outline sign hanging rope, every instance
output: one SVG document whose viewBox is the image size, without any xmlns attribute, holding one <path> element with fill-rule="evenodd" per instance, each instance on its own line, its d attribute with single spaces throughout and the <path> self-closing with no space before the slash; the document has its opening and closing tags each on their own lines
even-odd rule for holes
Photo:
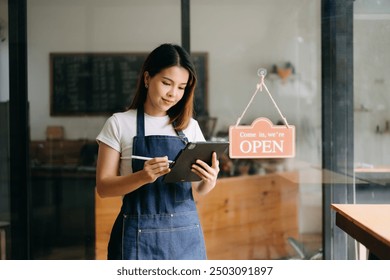
<svg viewBox="0 0 390 280">
<path fill-rule="evenodd" d="M 267 73 L 267 70 L 263 68 L 259 68 L 257 73 L 260 78 L 260 82 L 257 84 L 256 89 L 249 102 L 241 115 L 238 119 L 236 123 L 236 126 L 238 126 L 241 121 L 241 120 L 248 109 L 252 103 L 255 97 L 259 90 L 262 91 L 263 86 L 264 87 L 274 105 L 287 127 L 289 127 L 287 120 L 283 115 L 268 89 L 264 81 L 265 77 Z"/>
</svg>

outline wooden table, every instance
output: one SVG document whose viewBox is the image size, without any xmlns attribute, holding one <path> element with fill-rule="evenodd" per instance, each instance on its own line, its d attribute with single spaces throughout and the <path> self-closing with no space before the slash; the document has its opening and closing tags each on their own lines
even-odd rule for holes
<svg viewBox="0 0 390 280">
<path fill-rule="evenodd" d="M 362 244 L 373 254 L 379 258 L 382 259 L 390 260 L 390 204 L 331 204 L 332 209 L 336 211 L 336 225 Z"/>
</svg>

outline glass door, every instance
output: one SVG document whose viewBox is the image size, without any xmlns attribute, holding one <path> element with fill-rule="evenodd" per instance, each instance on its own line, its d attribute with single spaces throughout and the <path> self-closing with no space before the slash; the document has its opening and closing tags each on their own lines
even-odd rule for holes
<svg viewBox="0 0 390 280">
<path fill-rule="evenodd" d="M 97 153 L 96 137 L 111 114 L 122 110 L 129 105 L 130 96 L 135 88 L 135 81 L 142 62 L 142 53 L 148 52 L 164 42 L 180 43 L 180 1 L 134 0 L 69 1 L 57 0 L 53 1 L 29 0 L 27 4 L 28 34 L 28 85 L 30 112 L 31 139 L 30 144 L 31 184 L 31 259 L 95 259 L 95 164 Z"/>
<path fill-rule="evenodd" d="M 250 125 L 259 117 L 267 118 L 275 125 L 283 125 L 284 122 L 265 89 L 257 94 L 251 103 L 249 103 L 259 81 L 258 68 L 265 68 L 268 72 L 265 77 L 265 83 L 277 105 L 289 124 L 294 125 L 296 129 L 296 154 L 294 158 L 236 159 L 223 162 L 223 177 L 213 192 L 218 193 L 224 198 L 223 208 L 208 209 L 206 205 L 213 195 L 203 198 L 206 202 L 199 207 L 209 213 L 205 233 L 211 244 L 208 254 L 210 259 L 233 258 L 279 259 L 284 258 L 321 258 L 320 250 L 322 246 L 321 135 L 321 1 L 250 0 L 238 1 L 231 0 L 227 1 L 191 0 L 191 52 L 207 52 L 209 60 L 209 76 L 208 115 L 218 120 L 212 135 L 214 139 L 228 139 L 229 127 L 234 126 L 248 104 L 250 104 L 239 125 Z M 228 238 L 233 235 L 236 227 L 242 231 L 242 238 L 235 237 L 233 242 Z M 267 219 L 274 220 L 272 230 L 268 230 Z M 233 247 L 241 245 L 243 249 L 238 255 Z M 217 250 L 228 246 L 232 246 L 231 250 Z M 233 197 L 227 196 L 231 187 Z M 225 215 L 229 215 L 229 220 L 224 220 Z M 253 211 L 248 215 L 248 207 Z"/>
<path fill-rule="evenodd" d="M 364 183 L 356 184 L 356 203 L 371 204 L 386 204 L 390 203 L 390 130 L 390 81 L 387 73 L 390 60 L 390 52 L 388 48 L 390 41 L 390 5 L 389 1 L 358 0 L 354 2 L 354 116 L 355 166 L 356 178 L 361 179 Z M 360 245 L 360 257 L 365 258 L 366 250 Z"/>
</svg>

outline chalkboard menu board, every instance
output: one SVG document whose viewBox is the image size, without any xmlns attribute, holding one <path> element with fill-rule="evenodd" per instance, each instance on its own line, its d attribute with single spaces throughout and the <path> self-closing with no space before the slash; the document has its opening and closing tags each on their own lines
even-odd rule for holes
<svg viewBox="0 0 390 280">
<path fill-rule="evenodd" d="M 194 107 L 196 115 L 197 116 L 207 115 L 208 113 L 208 58 L 207 53 L 192 53 L 192 59 L 196 69 L 198 79 L 194 97 Z"/>
<path fill-rule="evenodd" d="M 51 90 L 51 116 L 58 116 L 83 115 L 105 115 L 123 111 L 132 101 L 135 91 L 139 72 L 148 53 L 50 53 L 50 60 Z M 201 115 L 207 112 L 207 78 L 208 58 L 207 53 L 194 53 L 192 56 L 198 75 L 198 85 L 195 94 L 195 110 L 197 115 Z"/>
</svg>

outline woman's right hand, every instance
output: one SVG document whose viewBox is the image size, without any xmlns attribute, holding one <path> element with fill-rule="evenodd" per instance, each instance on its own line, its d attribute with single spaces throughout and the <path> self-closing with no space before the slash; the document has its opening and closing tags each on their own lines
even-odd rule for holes
<svg viewBox="0 0 390 280">
<path fill-rule="evenodd" d="M 139 188 L 148 183 L 154 182 L 157 178 L 170 172 L 168 157 L 158 157 L 144 162 L 144 168 L 137 172 L 122 176 L 118 174 L 120 159 L 120 153 L 104 143 L 100 143 L 99 148 L 96 173 L 96 185 L 98 194 L 102 197 L 122 196 Z"/>
<path fill-rule="evenodd" d="M 158 157 L 145 161 L 143 169 L 141 172 L 143 172 L 145 177 L 145 180 L 149 181 L 150 183 L 154 182 L 157 178 L 166 174 L 170 172 L 171 170 L 169 167 L 168 157 L 166 156 L 164 157 Z"/>
</svg>

